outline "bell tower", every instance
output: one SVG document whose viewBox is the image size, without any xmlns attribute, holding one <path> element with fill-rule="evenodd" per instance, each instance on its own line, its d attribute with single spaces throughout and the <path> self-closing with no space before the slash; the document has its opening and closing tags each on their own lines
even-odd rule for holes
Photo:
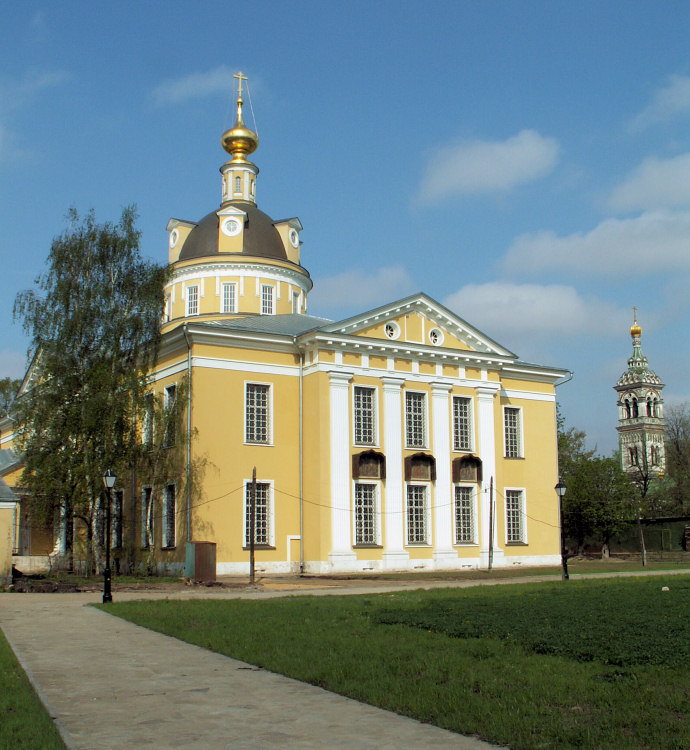
<svg viewBox="0 0 690 750">
<path fill-rule="evenodd" d="M 619 448 L 622 468 L 635 479 L 644 478 L 645 480 L 658 477 L 665 467 L 663 403 L 661 393 L 664 386 L 659 377 L 649 368 L 647 357 L 642 353 L 641 346 L 642 329 L 636 318 L 636 308 L 633 308 L 634 322 L 630 329 L 633 347 L 633 354 L 628 360 L 628 368 L 620 377 L 614 387 L 618 395 L 619 422 L 617 429 L 619 436 Z"/>
</svg>

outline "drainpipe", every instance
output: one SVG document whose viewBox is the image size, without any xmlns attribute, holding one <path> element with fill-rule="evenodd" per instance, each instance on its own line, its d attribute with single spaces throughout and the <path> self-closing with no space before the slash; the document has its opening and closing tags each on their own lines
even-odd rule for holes
<svg viewBox="0 0 690 750">
<path fill-rule="evenodd" d="M 186 471 L 187 475 L 186 480 L 187 487 L 186 498 L 187 538 L 188 543 L 192 541 L 191 504 L 191 437 L 192 409 L 192 375 L 191 344 L 188 335 L 186 323 L 183 328 L 184 337 L 188 348 L 187 366 L 188 378 L 187 421 Z"/>
<path fill-rule="evenodd" d="M 299 356 L 299 385 L 298 408 L 298 435 L 299 457 L 298 461 L 299 481 L 300 533 L 300 563 L 299 572 L 302 576 L 304 572 L 304 510 L 303 487 L 303 374 L 304 354 L 297 344 L 297 337 L 293 336 L 293 341 Z"/>
</svg>

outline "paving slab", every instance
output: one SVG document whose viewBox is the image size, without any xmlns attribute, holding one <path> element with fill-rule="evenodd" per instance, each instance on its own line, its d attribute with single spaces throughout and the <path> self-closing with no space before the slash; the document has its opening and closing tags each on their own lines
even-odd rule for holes
<svg viewBox="0 0 690 750">
<path fill-rule="evenodd" d="M 71 594 L 0 594 L 0 626 L 70 749 L 95 750 L 121 748 L 191 748 L 245 750 L 257 748 L 315 749 L 334 748 L 392 750 L 402 748 L 451 748 L 478 750 L 495 746 L 406 718 L 196 647 L 127 622 L 89 606 L 101 600 L 100 592 Z M 118 593 L 117 599 L 163 598 L 166 594 Z"/>
</svg>

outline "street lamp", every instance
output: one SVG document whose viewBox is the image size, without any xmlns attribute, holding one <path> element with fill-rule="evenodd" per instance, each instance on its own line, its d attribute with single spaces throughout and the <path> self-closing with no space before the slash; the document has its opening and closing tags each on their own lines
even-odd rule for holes
<svg viewBox="0 0 690 750">
<path fill-rule="evenodd" d="M 104 572 L 104 578 L 103 603 L 112 602 L 111 585 L 110 553 L 111 541 L 111 493 L 116 481 L 116 474 L 109 468 L 103 476 L 103 480 L 107 493 L 106 520 L 106 566 Z"/>
<path fill-rule="evenodd" d="M 560 527 L 561 555 L 562 566 L 563 570 L 562 575 L 563 580 L 569 580 L 569 576 L 567 564 L 567 559 L 568 557 L 565 545 L 565 538 L 563 518 L 563 497 L 566 491 L 566 487 L 560 479 L 554 488 L 559 498 Z"/>
</svg>

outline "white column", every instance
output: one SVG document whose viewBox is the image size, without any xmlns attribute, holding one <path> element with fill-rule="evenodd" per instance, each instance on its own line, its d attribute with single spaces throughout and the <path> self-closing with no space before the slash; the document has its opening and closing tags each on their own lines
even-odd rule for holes
<svg viewBox="0 0 690 750">
<path fill-rule="evenodd" d="M 476 388 L 477 395 L 478 423 L 479 434 L 477 443 L 479 448 L 479 456 L 482 461 L 483 477 L 480 498 L 481 535 L 480 548 L 480 565 L 484 567 L 488 566 L 489 544 L 489 522 L 490 512 L 489 499 L 490 480 L 494 477 L 494 510 L 497 506 L 496 468 L 496 440 L 494 414 L 494 401 L 499 389 L 499 384 L 484 383 Z M 494 545 L 493 549 L 494 561 L 503 556 L 503 550 L 498 548 L 497 541 L 497 522 L 494 511 L 493 523 L 494 527 Z"/>
<path fill-rule="evenodd" d="M 349 384 L 353 376 L 349 373 L 329 372 L 330 388 L 330 460 L 331 472 L 330 476 L 331 488 L 331 551 L 329 555 L 329 562 L 334 570 L 353 570 L 356 562 L 356 556 L 352 549 L 350 497 L 351 478 L 350 474 Z"/>
<path fill-rule="evenodd" d="M 457 554 L 452 546 L 452 496 L 450 462 L 450 394 L 451 388 L 450 384 L 432 383 L 431 387 L 432 401 L 433 441 L 431 448 L 436 460 L 436 478 L 434 496 L 434 547 L 433 556 L 436 567 L 447 567 L 457 560 Z"/>
<path fill-rule="evenodd" d="M 389 377 L 382 377 L 383 386 L 384 450 L 386 456 L 385 511 L 385 536 L 383 558 L 383 567 L 389 569 L 408 568 L 409 555 L 404 549 L 404 499 L 402 441 L 402 417 L 401 390 L 404 383 L 404 379 Z"/>
</svg>

